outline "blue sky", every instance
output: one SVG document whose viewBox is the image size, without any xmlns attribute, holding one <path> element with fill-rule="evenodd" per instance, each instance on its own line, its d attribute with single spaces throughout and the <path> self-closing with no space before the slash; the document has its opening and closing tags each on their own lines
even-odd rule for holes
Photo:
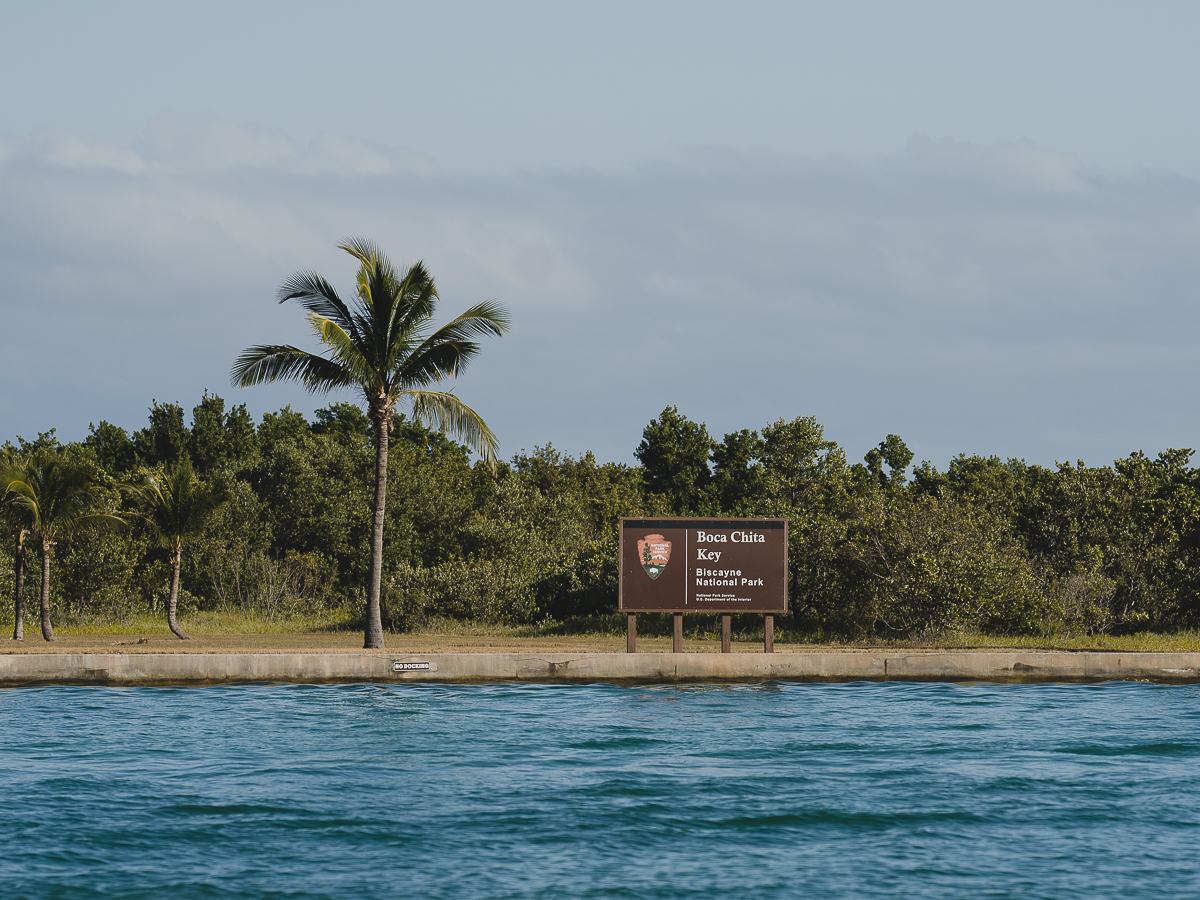
<svg viewBox="0 0 1200 900">
<path fill-rule="evenodd" d="M 353 268 L 333 245 L 350 233 L 374 238 L 400 262 L 424 257 L 438 279 L 447 315 L 487 297 L 507 303 L 516 318 L 513 334 L 490 344 L 456 390 L 497 429 L 505 454 L 544 443 L 628 462 L 645 423 L 668 403 L 720 433 L 813 414 L 855 459 L 890 432 L 940 467 L 956 452 L 1104 463 L 1131 451 L 1200 446 L 1194 407 L 1200 284 L 1200 58 L 1192 50 L 1200 8 L 1181 4 L 1042 3 L 610 4 L 42 4 L 1 3 L 0 118 L 0 439 L 54 427 L 74 439 L 101 419 L 139 428 L 151 399 L 194 405 L 205 387 L 260 412 L 289 403 L 308 412 L 320 402 L 281 385 L 236 392 L 227 386 L 231 358 L 252 342 L 307 339 L 299 310 L 273 304 L 273 288 L 294 269 L 312 266 L 347 287 Z"/>
</svg>

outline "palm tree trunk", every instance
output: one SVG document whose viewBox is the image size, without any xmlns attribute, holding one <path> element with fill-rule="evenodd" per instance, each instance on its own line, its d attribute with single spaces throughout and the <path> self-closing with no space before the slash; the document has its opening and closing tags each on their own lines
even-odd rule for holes
<svg viewBox="0 0 1200 900">
<path fill-rule="evenodd" d="M 50 577 L 52 545 L 49 541 L 43 540 L 42 545 L 42 575 L 40 612 L 41 628 L 44 639 L 48 642 L 56 641 L 53 630 L 50 617 Z"/>
<path fill-rule="evenodd" d="M 168 625 L 173 634 L 183 640 L 191 640 L 190 636 L 183 632 L 177 624 L 176 617 L 181 565 L 181 550 L 178 546 L 172 549 L 171 561 L 172 565 L 172 576 L 168 609 Z"/>
<path fill-rule="evenodd" d="M 376 416 L 376 479 L 371 538 L 371 554 L 368 583 L 368 593 L 365 623 L 364 648 L 384 648 L 380 600 L 386 496 L 387 469 L 390 415 L 387 411 Z"/>
<path fill-rule="evenodd" d="M 24 597 L 24 588 L 26 561 L 26 544 L 25 539 L 28 531 L 19 527 L 17 540 L 14 555 L 15 582 L 14 595 L 14 630 L 12 640 L 23 641 Z"/>
</svg>

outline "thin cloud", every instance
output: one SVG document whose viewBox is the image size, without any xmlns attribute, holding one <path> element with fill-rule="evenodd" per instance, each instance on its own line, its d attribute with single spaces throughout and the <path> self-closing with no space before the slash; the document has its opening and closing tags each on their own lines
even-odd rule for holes
<svg viewBox="0 0 1200 900">
<path fill-rule="evenodd" d="M 487 349 L 458 391 L 486 414 L 510 450 L 552 440 L 563 448 L 627 461 L 645 423 L 670 402 L 720 432 L 813 413 L 855 456 L 890 432 L 904 435 L 919 457 L 942 462 L 959 450 L 1021 456 L 1043 462 L 1082 455 L 1102 461 L 1130 451 L 1200 443 L 1189 408 L 1200 314 L 1200 183 L 1166 174 L 1113 175 L 1022 140 L 983 146 L 917 137 L 894 155 L 857 159 L 700 149 L 617 174 L 552 169 L 491 178 L 449 175 L 418 153 L 326 134 L 305 145 L 278 134 L 209 116 L 157 118 L 140 148 L 118 147 L 64 131 L 0 139 L 0 265 L 7 322 L 0 371 L 11 388 L 0 400 L 0 429 L 9 436 L 57 426 L 70 438 L 101 417 L 137 427 L 152 396 L 192 403 L 204 387 L 223 391 L 231 358 L 246 344 L 267 340 L 307 341 L 299 314 L 271 302 L 275 285 L 295 268 L 313 267 L 345 287 L 353 264 L 333 247 L 343 235 L 369 235 L 401 262 L 424 258 L 437 277 L 448 313 L 492 297 L 515 311 L 515 332 Z M 300 392 L 275 387 L 236 395 L 256 409 L 314 404 Z"/>
<path fill-rule="evenodd" d="M 159 115 L 150 122 L 146 143 L 148 159 L 169 172 L 198 175 L 221 175 L 241 171 L 255 171 L 306 175 L 365 176 L 410 174 L 431 175 L 438 171 L 435 162 L 424 154 L 404 149 L 382 147 L 334 133 L 321 133 L 308 144 L 301 144 L 282 134 L 212 116 Z"/>
</svg>

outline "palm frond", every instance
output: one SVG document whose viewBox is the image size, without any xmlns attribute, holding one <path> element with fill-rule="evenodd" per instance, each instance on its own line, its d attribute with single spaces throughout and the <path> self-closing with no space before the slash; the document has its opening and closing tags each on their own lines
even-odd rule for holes
<svg viewBox="0 0 1200 900">
<path fill-rule="evenodd" d="M 27 476 L 24 467 L 11 460 L 5 460 L 8 464 L 2 469 L 0 469 L 0 501 L 7 498 L 11 490 L 11 485 L 16 482 L 24 481 Z"/>
<path fill-rule="evenodd" d="M 208 485 L 197 478 L 189 462 L 183 460 L 162 472 L 143 472 L 138 480 L 126 485 L 125 489 L 134 500 L 135 510 L 134 514 L 154 535 L 162 546 L 171 547 L 173 543 L 201 531 L 209 515 L 227 501 L 228 495 L 221 486 Z"/>
<path fill-rule="evenodd" d="M 435 281 L 421 260 L 410 266 L 399 286 L 399 301 L 390 327 L 409 334 L 432 317 L 439 297 Z"/>
<path fill-rule="evenodd" d="M 336 362 L 289 345 L 257 345 L 246 350 L 236 359 L 231 372 L 231 383 L 239 388 L 277 381 L 297 381 L 315 393 L 326 393 L 333 388 L 350 386 L 356 383 L 350 372 Z"/>
<path fill-rule="evenodd" d="M 277 292 L 277 298 L 280 303 L 295 299 L 308 311 L 336 322 L 344 329 L 358 337 L 358 324 L 350 310 L 330 283 L 321 275 L 310 270 L 303 270 L 295 273 L 283 282 Z"/>
<path fill-rule="evenodd" d="M 358 299 L 364 308 L 359 318 L 363 356 L 372 359 L 377 368 L 385 368 L 391 349 L 397 341 L 396 322 L 403 317 L 406 309 L 406 279 L 401 280 L 389 258 L 371 241 L 360 238 L 345 238 L 339 247 L 361 262 L 356 277 Z"/>
<path fill-rule="evenodd" d="M 358 260 L 363 267 L 369 267 L 382 259 L 390 268 L 390 262 L 377 245 L 368 239 L 355 237 L 349 237 L 344 239 L 336 246 Z"/>
<path fill-rule="evenodd" d="M 371 267 L 362 267 L 359 272 L 360 292 L 370 307 L 375 356 L 381 363 L 389 357 L 389 346 L 394 344 L 398 336 L 394 324 L 402 314 L 405 300 L 403 288 L 389 262 L 385 271 L 377 259 Z"/>
<path fill-rule="evenodd" d="M 36 485 L 31 483 L 30 475 L 26 466 L 13 464 L 0 473 L 0 500 L 4 501 L 26 521 L 31 525 L 36 524 L 39 510 Z"/>
<path fill-rule="evenodd" d="M 413 350 L 396 369 L 396 382 L 405 387 L 427 386 L 455 377 L 465 369 L 467 364 L 479 351 L 479 345 L 472 342 L 446 343 L 419 351 Z"/>
<path fill-rule="evenodd" d="M 71 533 L 90 528 L 120 527 L 125 524 L 120 516 L 96 509 L 95 489 L 98 485 L 97 473 L 89 466 L 71 462 L 51 453 L 36 453 L 21 467 L 10 467 L 5 473 L 3 480 L 12 504 L 25 512 L 30 526 L 43 540 L 54 541 L 59 534 Z"/>
<path fill-rule="evenodd" d="M 334 361 L 343 367 L 355 383 L 362 385 L 376 384 L 381 381 L 380 371 L 382 367 L 364 356 L 362 346 L 334 322 L 311 313 L 307 315 L 314 333 L 321 342 L 330 348 Z"/>
<path fill-rule="evenodd" d="M 431 391 L 409 391 L 404 394 L 411 400 L 414 417 L 441 432 L 449 434 L 461 440 L 494 469 L 496 462 L 499 443 L 494 434 L 481 417 L 452 393 Z"/>
<path fill-rule="evenodd" d="M 484 301 L 470 308 L 432 334 L 430 340 L 446 339 L 457 340 L 468 337 L 501 336 L 511 328 L 511 319 L 504 307 L 495 301 Z"/>
<path fill-rule="evenodd" d="M 501 336 L 509 329 L 511 321 L 503 307 L 491 300 L 472 307 L 431 334 L 412 350 L 405 368 L 410 370 L 414 378 L 423 377 L 438 381 L 441 377 L 457 377 L 480 350 L 473 338 L 492 335 Z M 434 372 L 442 373 L 434 379 Z"/>
<path fill-rule="evenodd" d="M 94 512 L 79 516 L 69 521 L 60 531 L 64 534 L 73 534 L 85 531 L 99 531 L 116 532 L 130 525 L 122 516 L 108 512 Z"/>
<path fill-rule="evenodd" d="M 353 238 L 345 241 L 341 247 L 361 262 L 355 277 L 359 299 L 364 306 L 370 322 L 368 339 L 374 349 L 376 358 L 381 360 L 387 357 L 387 346 L 390 340 L 391 324 L 395 317 L 400 288 L 397 273 L 389 258 L 373 243 L 364 239 Z"/>
</svg>

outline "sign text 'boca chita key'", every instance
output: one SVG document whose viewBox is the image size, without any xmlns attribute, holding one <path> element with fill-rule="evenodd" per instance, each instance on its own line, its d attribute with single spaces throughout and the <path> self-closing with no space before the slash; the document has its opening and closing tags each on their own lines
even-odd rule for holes
<svg viewBox="0 0 1200 900">
<path fill-rule="evenodd" d="M 628 612 L 740 612 L 779 613 L 787 610 L 787 520 L 763 519 L 626 519 L 620 522 L 620 610 Z"/>
</svg>

